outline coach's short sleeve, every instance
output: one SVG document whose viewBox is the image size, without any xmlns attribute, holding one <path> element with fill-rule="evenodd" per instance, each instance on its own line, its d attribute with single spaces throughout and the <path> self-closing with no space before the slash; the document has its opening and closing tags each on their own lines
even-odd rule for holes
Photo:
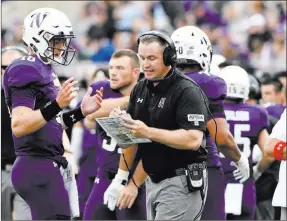
<svg viewBox="0 0 287 221">
<path fill-rule="evenodd" d="M 191 129 L 195 129 L 203 131 L 207 130 L 206 129 L 206 124 L 208 116 L 207 108 L 208 102 L 203 96 L 204 96 L 198 88 L 194 86 L 189 86 L 191 87 L 187 87 L 183 90 L 178 98 L 176 108 L 176 121 L 178 125 L 179 128 L 188 130 Z"/>
</svg>

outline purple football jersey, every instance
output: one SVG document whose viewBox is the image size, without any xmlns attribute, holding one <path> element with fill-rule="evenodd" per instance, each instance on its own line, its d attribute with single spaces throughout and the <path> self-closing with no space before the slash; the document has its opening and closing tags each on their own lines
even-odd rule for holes
<svg viewBox="0 0 287 221">
<path fill-rule="evenodd" d="M 117 144 L 112 140 L 104 134 L 104 136 L 97 136 L 97 143 L 101 148 L 98 149 L 97 154 L 97 161 L 98 167 L 102 167 L 110 171 L 116 172 L 119 164 L 120 155 L 118 154 L 118 150 L 116 147 Z M 93 90 L 93 94 L 102 87 L 103 87 L 104 91 L 103 92 L 103 99 L 115 98 L 119 98 L 123 95 L 119 92 L 111 89 L 109 81 L 100 81 L 91 85 L 91 86 Z M 114 151 L 109 151 L 106 149 L 114 149 Z"/>
<path fill-rule="evenodd" d="M 97 147 L 97 143 L 98 139 L 97 138 L 96 129 L 89 129 L 83 125 L 83 136 L 82 147 L 83 151 L 87 151 L 86 150 L 91 148 L 95 148 Z"/>
<path fill-rule="evenodd" d="M 225 103 L 224 106 L 227 121 L 229 125 L 231 133 L 234 137 L 237 144 L 240 149 L 245 155 L 249 160 L 250 168 L 252 164 L 252 153 L 254 145 L 258 143 L 258 139 L 259 135 L 262 130 L 267 128 L 269 124 L 268 115 L 266 110 L 256 105 L 251 105 L 242 103 L 240 104 L 229 104 Z M 235 167 L 230 165 L 231 161 L 223 157 L 223 154 L 221 160 L 223 166 L 226 182 L 232 182 L 239 183 L 234 178 L 232 173 L 235 169 Z"/>
<path fill-rule="evenodd" d="M 214 118 L 225 118 L 225 116 L 223 106 L 223 100 L 225 99 L 226 95 L 226 91 L 227 89 L 226 84 L 223 79 L 220 78 L 214 75 L 210 75 L 196 72 L 195 72 L 184 74 L 195 81 L 200 87 L 207 97 L 209 101 L 209 108 Z M 207 141 L 208 159 L 208 167 L 220 167 L 221 165 L 219 158 L 219 153 L 217 148 L 210 135 L 207 133 L 206 137 Z M 212 119 L 210 115 L 208 120 Z"/>
<path fill-rule="evenodd" d="M 14 108 L 20 106 L 24 106 L 36 110 L 42 108 L 49 102 L 55 100 L 60 87 L 60 83 L 51 66 L 50 65 L 46 65 L 35 55 L 23 57 L 12 62 L 6 70 L 3 81 L 3 85 L 5 93 L 6 102 L 10 111 Z M 43 127 L 38 130 L 23 137 L 17 138 L 13 134 L 14 144 L 16 155 L 26 155 L 49 156 L 63 155 L 64 149 L 62 143 L 62 127 L 55 117 L 55 118 L 46 123 Z"/>
<path fill-rule="evenodd" d="M 279 120 L 283 112 L 286 107 L 286 106 L 279 104 L 275 104 L 277 105 L 273 105 L 266 107 L 266 109 L 269 115 Z"/>
</svg>

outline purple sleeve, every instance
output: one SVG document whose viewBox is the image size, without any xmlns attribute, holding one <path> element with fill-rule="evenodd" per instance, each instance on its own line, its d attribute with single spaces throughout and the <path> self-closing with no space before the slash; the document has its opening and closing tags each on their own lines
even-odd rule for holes
<svg viewBox="0 0 287 221">
<path fill-rule="evenodd" d="M 222 79 L 218 77 L 214 77 L 207 85 L 208 87 L 205 91 L 207 96 L 209 100 L 209 108 L 214 118 L 225 118 L 224 107 L 224 99 L 226 98 L 227 90 L 226 84 L 223 79 Z M 212 118 L 209 114 L 208 120 L 212 119 Z"/>
<path fill-rule="evenodd" d="M 9 69 L 9 73 L 7 73 L 9 77 L 8 80 L 8 85 L 11 87 L 24 87 L 27 85 L 34 84 L 41 81 L 43 79 L 42 78 L 38 71 L 36 67 L 35 67 L 30 64 L 29 65 L 20 63 L 19 65 L 16 61 L 16 63 L 12 65 L 13 66 Z"/>
<path fill-rule="evenodd" d="M 27 88 L 11 88 L 11 97 L 12 109 L 19 106 L 24 106 L 30 108 L 34 110 L 36 98 L 38 93 L 39 93 L 37 90 L 29 88 L 25 87 Z"/>
</svg>

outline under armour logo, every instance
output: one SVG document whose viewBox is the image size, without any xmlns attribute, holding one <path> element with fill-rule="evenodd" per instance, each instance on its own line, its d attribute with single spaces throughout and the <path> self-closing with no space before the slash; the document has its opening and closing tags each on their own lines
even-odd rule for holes
<svg viewBox="0 0 287 221">
<path fill-rule="evenodd" d="M 55 162 L 53 162 L 54 167 L 58 167 L 58 164 Z"/>
<path fill-rule="evenodd" d="M 100 184 L 99 183 L 100 179 L 97 177 L 96 176 L 94 183 Z"/>
<path fill-rule="evenodd" d="M 77 120 L 74 118 L 74 114 L 73 113 L 70 117 L 72 120 L 72 122 L 75 122 Z"/>
<path fill-rule="evenodd" d="M 140 103 L 144 102 L 143 101 L 143 99 L 138 98 L 137 102 Z"/>
<path fill-rule="evenodd" d="M 158 105 L 159 108 L 163 108 L 164 106 L 164 105 L 166 98 L 161 98 L 161 99 Z"/>
</svg>

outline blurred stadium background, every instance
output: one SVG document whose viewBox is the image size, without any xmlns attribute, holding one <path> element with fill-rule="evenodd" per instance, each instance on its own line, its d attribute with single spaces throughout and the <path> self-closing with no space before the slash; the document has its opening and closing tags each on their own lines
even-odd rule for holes
<svg viewBox="0 0 287 221">
<path fill-rule="evenodd" d="M 105 66 L 112 53 L 119 48 L 128 48 L 136 50 L 136 40 L 138 35 L 146 31 L 153 29 L 163 30 L 171 34 L 174 29 L 184 25 L 196 25 L 206 31 L 214 46 L 214 53 L 223 55 L 229 61 L 246 66 L 251 74 L 255 74 L 259 79 L 267 75 L 274 76 L 277 72 L 286 70 L 286 1 L 280 1 L 155 1 L 47 1 L 2 1 L 2 19 L 1 40 L 2 46 L 22 44 L 21 38 L 22 34 L 22 23 L 25 16 L 31 11 L 40 7 L 52 7 L 63 11 L 70 19 L 77 37 L 73 44 L 78 50 L 77 56 L 70 67 L 58 67 L 58 74 L 66 76 L 74 75 L 80 78 L 85 78 L 98 66 Z"/>
</svg>

